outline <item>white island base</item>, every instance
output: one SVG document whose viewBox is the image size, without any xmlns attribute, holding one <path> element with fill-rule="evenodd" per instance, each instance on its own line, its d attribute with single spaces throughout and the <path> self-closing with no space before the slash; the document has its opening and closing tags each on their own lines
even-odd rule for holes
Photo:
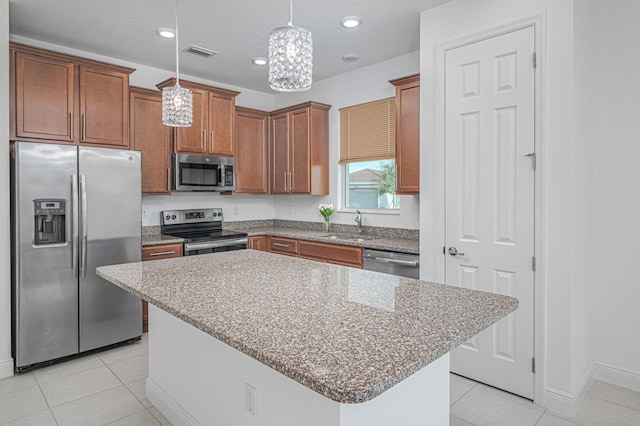
<svg viewBox="0 0 640 426">
<path fill-rule="evenodd" d="M 372 400 L 357 404 L 338 403 L 325 397 L 218 340 L 189 324 L 149 304 L 149 377 L 147 381 L 147 398 L 175 425 L 252 426 L 435 426 L 449 425 L 449 354 L 443 356 Z M 254 415 L 249 412 L 251 403 L 247 404 L 247 384 L 255 389 Z"/>
</svg>

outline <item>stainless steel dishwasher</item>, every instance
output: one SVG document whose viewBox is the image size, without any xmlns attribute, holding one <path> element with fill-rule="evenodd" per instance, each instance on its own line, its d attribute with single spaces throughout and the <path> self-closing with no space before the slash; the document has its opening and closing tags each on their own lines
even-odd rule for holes
<svg viewBox="0 0 640 426">
<path fill-rule="evenodd" d="M 419 255 L 371 249 L 364 249 L 363 258 L 364 269 L 367 270 L 402 276 L 412 278 L 419 279 Z"/>
</svg>

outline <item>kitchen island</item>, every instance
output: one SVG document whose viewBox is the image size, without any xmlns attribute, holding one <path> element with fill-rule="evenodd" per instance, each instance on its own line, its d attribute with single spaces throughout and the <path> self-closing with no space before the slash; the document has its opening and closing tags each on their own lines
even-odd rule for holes
<svg viewBox="0 0 640 426">
<path fill-rule="evenodd" d="M 101 267 L 97 269 L 99 275 L 149 302 L 150 316 L 148 397 L 174 423 L 236 425 L 327 425 L 448 424 L 448 351 L 516 309 L 518 300 L 508 297 L 251 250 L 213 254 Z"/>
</svg>

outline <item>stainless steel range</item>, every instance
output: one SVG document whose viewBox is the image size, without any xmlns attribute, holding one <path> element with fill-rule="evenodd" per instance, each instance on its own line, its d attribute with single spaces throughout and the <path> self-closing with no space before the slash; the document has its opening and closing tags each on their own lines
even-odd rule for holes
<svg viewBox="0 0 640 426">
<path fill-rule="evenodd" d="M 223 213 L 221 208 L 207 208 L 205 209 L 175 210 L 163 211 L 161 221 L 161 234 L 179 237 L 184 239 L 184 255 L 187 256 L 226 251 L 246 249 L 248 233 L 222 230 Z"/>
</svg>

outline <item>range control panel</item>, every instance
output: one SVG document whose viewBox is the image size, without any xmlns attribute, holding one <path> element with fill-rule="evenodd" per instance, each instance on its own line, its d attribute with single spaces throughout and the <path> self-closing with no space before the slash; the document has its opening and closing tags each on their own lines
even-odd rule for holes
<svg viewBox="0 0 640 426">
<path fill-rule="evenodd" d="M 169 225 L 184 224 L 208 222 L 221 222 L 223 219 L 222 208 L 207 208 L 205 209 L 173 210 L 161 212 L 161 221 L 162 225 Z"/>
</svg>

